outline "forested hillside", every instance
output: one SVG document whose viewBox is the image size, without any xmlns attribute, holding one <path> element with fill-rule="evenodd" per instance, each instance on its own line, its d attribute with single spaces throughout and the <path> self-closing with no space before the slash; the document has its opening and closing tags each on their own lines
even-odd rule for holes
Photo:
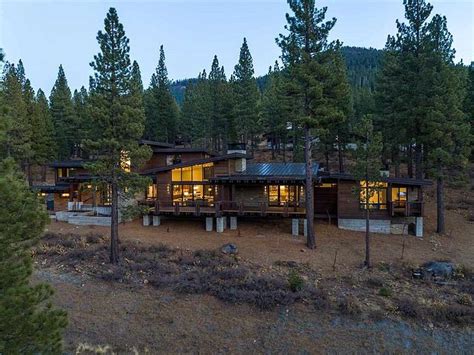
<svg viewBox="0 0 474 355">
<path fill-rule="evenodd" d="M 381 58 L 383 51 L 374 48 L 352 47 L 342 47 L 341 52 L 347 65 L 347 77 L 352 88 L 367 88 L 373 92 L 375 85 L 376 72 L 379 67 Z M 196 78 L 173 81 L 170 89 L 177 102 L 180 106 L 183 104 L 186 88 L 189 83 L 194 83 L 198 80 Z M 268 74 L 256 78 L 258 87 L 261 93 L 264 91 L 267 84 Z"/>
</svg>

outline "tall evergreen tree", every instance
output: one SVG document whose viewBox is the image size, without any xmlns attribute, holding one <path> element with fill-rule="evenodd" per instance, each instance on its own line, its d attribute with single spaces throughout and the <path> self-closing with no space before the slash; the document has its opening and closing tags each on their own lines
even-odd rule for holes
<svg viewBox="0 0 474 355">
<path fill-rule="evenodd" d="M 28 118 L 28 108 L 25 102 L 22 84 L 16 67 L 12 64 L 7 64 L 2 82 L 2 90 L 1 95 L 2 107 L 0 125 L 1 157 L 12 157 L 20 166 L 24 167 L 30 160 L 32 155 L 31 146 L 31 127 Z"/>
<path fill-rule="evenodd" d="M 345 115 L 339 105 L 340 99 L 331 86 L 338 80 L 333 80 L 332 64 L 334 63 L 334 52 L 339 49 L 339 43 L 328 41 L 329 32 L 335 26 L 336 18 L 325 21 L 327 7 L 319 9 L 315 7 L 315 0 L 287 0 L 294 15 L 286 14 L 287 24 L 285 28 L 290 32 L 286 35 L 281 34 L 277 42 L 282 50 L 282 58 L 295 89 L 293 95 L 299 102 L 300 110 L 296 112 L 299 123 L 304 128 L 305 146 L 305 163 L 306 167 L 305 196 L 307 227 L 307 246 L 312 249 L 316 247 L 314 232 L 314 196 L 312 154 L 311 144 L 312 140 L 311 133 L 324 128 L 328 120 L 337 120 Z"/>
<path fill-rule="evenodd" d="M 48 104 L 48 101 L 43 91 L 39 89 L 36 96 L 35 105 L 35 111 L 32 117 L 31 123 L 33 135 L 32 140 L 32 149 L 34 153 L 34 162 L 40 165 L 44 165 L 55 157 L 57 152 L 56 147 L 54 127 Z"/>
<path fill-rule="evenodd" d="M 235 116 L 238 117 L 237 124 L 237 130 L 240 141 L 245 143 L 252 142 L 251 146 L 253 147 L 255 136 L 259 129 L 258 125 L 259 119 L 259 102 L 260 96 L 256 81 L 254 77 L 254 70 L 252 57 L 249 50 L 246 38 L 244 38 L 243 43 L 240 50 L 239 61 L 234 68 L 233 79 L 233 84 L 235 103 Z"/>
<path fill-rule="evenodd" d="M 139 140 L 143 134 L 145 118 L 141 100 L 135 89 L 131 74 L 132 69 L 129 54 L 129 40 L 126 36 L 123 26 L 120 22 L 115 8 L 110 8 L 104 21 L 104 32 L 99 31 L 97 37 L 100 48 L 100 52 L 95 56 L 91 65 L 95 72 L 91 87 L 90 100 L 90 113 L 95 129 L 90 139 L 85 141 L 86 148 L 97 157 L 96 161 L 90 165 L 90 169 L 99 177 L 100 181 L 109 185 L 111 189 L 111 239 L 110 262 L 117 263 L 119 259 L 118 237 L 119 205 L 119 196 L 131 195 L 148 183 L 147 179 L 130 170 L 131 164 L 138 169 L 151 155 L 149 147 L 139 145 Z"/>
<path fill-rule="evenodd" d="M 80 137 L 77 136 L 78 127 L 76 115 L 75 116 L 71 93 L 62 65 L 60 65 L 59 68 L 58 75 L 50 96 L 50 108 L 56 135 L 56 140 L 58 147 L 58 157 L 61 159 L 68 159 L 76 152 L 80 142 Z"/>
<path fill-rule="evenodd" d="M 176 102 L 170 91 L 170 83 L 168 78 L 168 74 L 165 62 L 165 54 L 162 44 L 160 47 L 160 55 L 158 65 L 155 72 L 152 76 L 150 86 L 146 91 L 145 100 L 146 123 L 144 137 L 149 139 L 173 143 L 175 143 L 177 123 L 179 112 Z"/>
<path fill-rule="evenodd" d="M 380 132 L 375 132 L 372 121 L 369 116 L 364 116 L 354 129 L 356 140 L 357 148 L 354 155 L 355 161 L 355 165 L 352 172 L 356 179 L 362 183 L 353 192 L 364 197 L 361 201 L 365 210 L 366 221 L 365 242 L 365 266 L 371 268 L 370 243 L 370 210 L 372 207 L 369 202 L 370 198 L 377 192 L 377 189 L 383 188 L 380 184 L 380 171 L 382 167 L 381 163 L 382 143 L 382 137 Z"/>
<path fill-rule="evenodd" d="M 415 159 L 415 177 L 422 180 L 426 171 L 437 179 L 437 187 L 438 233 L 444 233 L 444 182 L 463 172 L 469 148 L 469 127 L 461 109 L 464 95 L 458 71 L 453 62 L 455 52 L 452 46 L 452 36 L 448 31 L 446 18 L 439 15 L 430 18 L 433 6 L 423 0 L 404 0 L 406 23 L 397 22 L 398 33 L 395 37 L 389 36 L 386 47 L 386 53 L 378 86 L 377 100 L 382 120 L 380 125 L 386 127 L 388 141 L 397 156 L 401 145 L 408 145 L 408 153 L 414 145 Z M 408 155 L 408 165 L 410 173 L 411 159 Z"/>
<path fill-rule="evenodd" d="M 73 103 L 75 120 L 77 129 L 76 130 L 75 140 L 77 141 L 77 152 L 79 156 L 84 157 L 83 146 L 83 140 L 87 138 L 93 129 L 90 117 L 89 118 L 88 99 L 88 93 L 84 86 L 79 89 L 74 91 L 72 99 Z"/>
<path fill-rule="evenodd" d="M 43 231 L 48 218 L 43 208 L 39 203 L 37 197 L 26 185 L 23 177 L 16 171 L 12 160 L 8 159 L 0 162 L 0 198 L 2 202 L 0 206 L 0 244 L 0 354 L 62 354 L 62 332 L 66 324 L 66 314 L 62 311 L 52 308 L 51 297 L 53 291 L 48 285 L 42 284 L 31 285 L 30 280 L 33 270 L 31 248 L 38 240 Z"/>
</svg>

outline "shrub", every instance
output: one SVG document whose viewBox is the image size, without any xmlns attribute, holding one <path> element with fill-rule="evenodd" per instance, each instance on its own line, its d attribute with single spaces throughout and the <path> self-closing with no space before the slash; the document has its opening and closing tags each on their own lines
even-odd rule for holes
<svg viewBox="0 0 474 355">
<path fill-rule="evenodd" d="M 291 270 L 289 274 L 288 281 L 290 289 L 294 292 L 301 291 L 303 288 L 305 283 L 303 279 L 295 270 Z"/>
<path fill-rule="evenodd" d="M 176 281 L 176 286 L 175 284 L 174 290 L 179 293 L 192 294 L 197 294 L 206 292 L 209 288 L 208 281 L 208 277 L 206 273 L 201 271 L 190 271 L 184 273 L 180 275 Z"/>
<path fill-rule="evenodd" d="M 120 266 L 116 266 L 111 269 L 107 270 L 104 271 L 100 276 L 102 280 L 107 281 L 118 281 L 122 282 L 125 277 L 125 272 Z"/>
<path fill-rule="evenodd" d="M 103 241 L 103 237 L 102 236 L 98 234 L 91 233 L 86 236 L 86 242 L 90 244 L 97 244 Z"/>
<path fill-rule="evenodd" d="M 378 294 L 383 297 L 391 297 L 392 295 L 392 290 L 388 287 L 384 287 L 380 288 L 380 289 Z"/>
<path fill-rule="evenodd" d="M 431 307 L 427 308 L 427 311 L 434 320 L 442 322 L 443 321 L 459 324 L 470 324 L 474 323 L 474 310 L 470 307 L 463 306 L 456 304 L 452 305 L 435 305 Z"/>
<path fill-rule="evenodd" d="M 343 297 L 339 299 L 338 304 L 338 308 L 341 313 L 347 315 L 355 316 L 360 314 L 361 312 L 361 307 L 359 302 L 354 296 L 350 295 Z"/>
<path fill-rule="evenodd" d="M 308 297 L 311 301 L 316 310 L 326 310 L 331 308 L 331 304 L 327 292 L 322 289 L 318 289 L 312 288 L 311 289 L 307 289 Z"/>
<path fill-rule="evenodd" d="M 152 245 L 147 248 L 147 251 L 151 253 L 156 253 L 161 255 L 159 256 L 167 256 L 173 254 L 174 250 L 164 244 L 160 243 L 156 245 Z"/>
<path fill-rule="evenodd" d="M 466 294 L 463 294 L 459 296 L 458 295 L 457 302 L 458 303 L 462 305 L 468 306 L 472 306 L 473 304 L 472 298 L 470 295 Z"/>
<path fill-rule="evenodd" d="M 424 312 L 423 311 L 422 306 L 420 305 L 415 301 L 411 299 L 407 298 L 402 298 L 397 301 L 397 308 L 398 310 L 403 316 L 411 318 L 417 318 L 422 316 Z"/>
<path fill-rule="evenodd" d="M 380 288 L 384 286 L 384 281 L 382 278 L 378 277 L 371 277 L 367 279 L 367 285 L 370 287 L 376 288 Z"/>
</svg>

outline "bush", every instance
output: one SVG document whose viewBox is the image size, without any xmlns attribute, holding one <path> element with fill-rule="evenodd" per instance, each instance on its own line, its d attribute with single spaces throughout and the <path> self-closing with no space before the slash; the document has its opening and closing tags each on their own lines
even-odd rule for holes
<svg viewBox="0 0 474 355">
<path fill-rule="evenodd" d="M 107 281 L 118 281 L 122 282 L 124 280 L 125 276 L 125 272 L 120 266 L 116 266 L 111 269 L 104 271 L 100 276 L 102 280 Z"/>
<path fill-rule="evenodd" d="M 305 283 L 303 279 L 295 270 L 291 270 L 289 274 L 288 281 L 290 289 L 294 292 L 301 291 L 303 288 Z"/>
<path fill-rule="evenodd" d="M 392 295 L 392 290 L 388 287 L 384 287 L 380 288 L 380 289 L 378 294 L 383 297 L 391 297 Z"/>
<path fill-rule="evenodd" d="M 415 301 L 411 299 L 407 298 L 402 298 L 397 301 L 397 308 L 398 310 L 403 316 L 411 318 L 417 318 L 422 316 L 424 312 L 422 306 L 420 305 Z"/>
<path fill-rule="evenodd" d="M 179 293 L 192 294 L 198 294 L 206 292 L 209 288 L 208 281 L 208 275 L 204 272 L 193 271 L 189 271 L 184 273 L 180 275 L 176 281 L 176 286 L 175 284 L 174 290 Z"/>
<path fill-rule="evenodd" d="M 453 305 L 437 305 L 427 308 L 427 311 L 432 318 L 437 321 L 443 322 L 443 321 L 462 325 L 463 324 L 474 324 L 474 310 L 470 307 L 455 304 Z"/>
<path fill-rule="evenodd" d="M 97 244 L 103 241 L 102 235 L 96 234 L 91 233 L 86 236 L 86 242 L 90 244 Z"/>
<path fill-rule="evenodd" d="M 360 314 L 362 310 L 359 302 L 354 296 L 350 295 L 349 295 L 339 299 L 338 304 L 338 308 L 341 313 L 347 315 L 355 316 Z"/>
<path fill-rule="evenodd" d="M 473 304 L 472 298 L 470 295 L 466 294 L 463 294 L 459 296 L 458 295 L 457 302 L 458 303 L 462 305 L 468 306 L 472 306 Z"/>
<path fill-rule="evenodd" d="M 382 278 L 378 277 L 371 277 L 367 279 L 367 285 L 370 287 L 376 288 L 380 288 L 384 286 L 384 281 Z"/>
</svg>

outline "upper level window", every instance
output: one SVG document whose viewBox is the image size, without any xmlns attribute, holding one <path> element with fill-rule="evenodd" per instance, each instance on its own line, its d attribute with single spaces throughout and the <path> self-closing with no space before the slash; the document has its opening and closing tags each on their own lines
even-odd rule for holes
<svg viewBox="0 0 474 355">
<path fill-rule="evenodd" d="M 364 209 L 366 208 L 367 197 L 370 210 L 371 209 L 379 209 L 383 210 L 387 209 L 387 183 L 381 182 L 368 182 L 368 197 L 367 194 L 367 181 L 360 181 L 360 207 Z"/>
<path fill-rule="evenodd" d="M 187 167 L 172 169 L 172 181 L 174 182 L 191 181 L 195 182 L 206 181 L 212 176 L 213 163 L 206 164 L 200 164 Z"/>
</svg>

